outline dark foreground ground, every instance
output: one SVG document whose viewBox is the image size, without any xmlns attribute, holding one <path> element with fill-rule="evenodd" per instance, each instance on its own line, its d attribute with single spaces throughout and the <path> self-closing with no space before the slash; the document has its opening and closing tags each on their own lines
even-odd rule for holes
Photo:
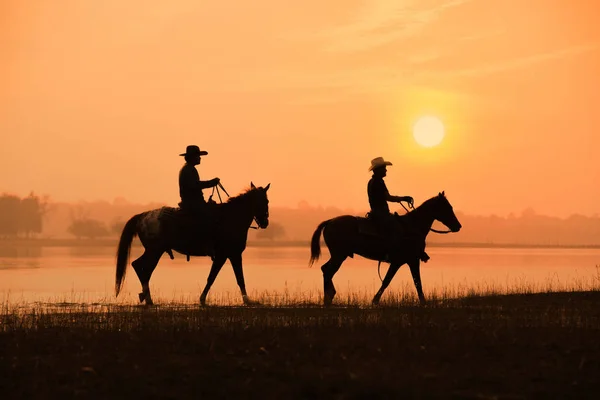
<svg viewBox="0 0 600 400">
<path fill-rule="evenodd" d="M 446 301 L 423 308 L 410 305 L 375 308 L 195 308 L 114 308 L 100 312 L 79 312 L 49 313 L 41 309 L 22 315 L 6 310 L 0 317 L 0 398 L 148 398 L 279 398 L 458 398 L 464 399 L 579 398 L 600 398 L 600 291 L 470 298 Z"/>
</svg>

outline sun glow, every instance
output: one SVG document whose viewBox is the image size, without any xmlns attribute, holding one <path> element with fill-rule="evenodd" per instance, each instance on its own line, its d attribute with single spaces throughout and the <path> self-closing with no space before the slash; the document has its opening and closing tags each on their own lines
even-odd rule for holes
<svg viewBox="0 0 600 400">
<path fill-rule="evenodd" d="M 413 136 L 418 144 L 424 147 L 432 147 L 440 144 L 444 138 L 445 132 L 444 125 L 437 117 L 431 116 L 425 116 L 418 119 L 413 128 Z"/>
</svg>

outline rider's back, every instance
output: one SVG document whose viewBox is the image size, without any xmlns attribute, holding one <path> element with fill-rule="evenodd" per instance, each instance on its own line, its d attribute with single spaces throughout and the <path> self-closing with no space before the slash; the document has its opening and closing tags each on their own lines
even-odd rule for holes
<svg viewBox="0 0 600 400">
<path fill-rule="evenodd" d="M 389 206 L 387 200 L 388 190 L 382 177 L 373 175 L 368 183 L 367 188 L 368 197 L 371 210 L 371 213 L 377 215 L 385 214 L 389 214 Z"/>
<path fill-rule="evenodd" d="M 194 165 L 186 163 L 181 169 L 179 175 L 179 189 L 181 200 L 181 206 L 188 207 L 200 206 L 205 203 L 203 192 L 199 184 L 199 175 Z"/>
</svg>

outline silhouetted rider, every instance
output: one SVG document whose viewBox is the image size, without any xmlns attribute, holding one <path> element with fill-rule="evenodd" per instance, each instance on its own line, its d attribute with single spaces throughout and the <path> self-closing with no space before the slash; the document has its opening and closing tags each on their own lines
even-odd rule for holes
<svg viewBox="0 0 600 400">
<path fill-rule="evenodd" d="M 394 249 L 398 244 L 398 227 L 394 215 L 390 213 L 388 202 L 399 202 L 406 201 L 412 208 L 415 202 L 411 196 L 395 196 L 390 194 L 385 183 L 383 178 L 387 175 L 387 165 L 392 166 L 391 162 L 385 160 L 381 157 L 377 157 L 372 160 L 369 170 L 374 173 L 368 183 L 367 189 L 369 202 L 371 210 L 368 216 L 375 221 L 379 228 L 386 238 L 387 245 Z M 430 258 L 424 252 L 421 260 L 426 261 Z"/>
<path fill-rule="evenodd" d="M 179 189 L 181 200 L 179 204 L 180 208 L 193 219 L 193 225 L 199 229 L 192 230 L 196 233 L 206 233 L 206 229 L 211 222 L 210 213 L 202 191 L 204 189 L 214 187 L 220 183 L 220 179 L 216 178 L 206 181 L 201 181 L 197 170 L 195 166 L 201 164 L 201 156 L 207 155 L 208 151 L 201 151 L 197 145 L 188 145 L 185 152 L 179 155 L 184 156 L 186 163 L 181 169 L 179 175 Z"/>
<path fill-rule="evenodd" d="M 186 164 L 181 169 L 179 175 L 179 189 L 181 200 L 180 207 L 189 211 L 201 210 L 206 203 L 202 190 L 213 187 L 219 184 L 220 179 L 216 178 L 206 181 L 201 181 L 197 170 L 195 166 L 201 164 L 201 156 L 209 154 L 207 151 L 201 151 L 197 145 L 190 145 L 186 147 L 186 152 L 179 155 L 185 157 Z"/>
</svg>

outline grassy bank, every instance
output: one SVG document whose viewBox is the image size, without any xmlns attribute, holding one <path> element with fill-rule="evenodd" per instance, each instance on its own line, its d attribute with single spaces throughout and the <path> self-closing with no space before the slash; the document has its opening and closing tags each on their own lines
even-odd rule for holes
<svg viewBox="0 0 600 400">
<path fill-rule="evenodd" d="M 0 384 L 4 398 L 44 398 L 79 395 L 88 398 L 201 398 L 208 396 L 227 398 L 401 398 L 412 397 L 473 398 L 595 398 L 599 395 L 600 353 L 600 291 L 472 296 L 455 299 L 435 299 L 426 307 L 417 307 L 412 297 L 390 296 L 392 300 L 378 308 L 355 305 L 324 309 L 312 303 L 257 307 L 200 307 L 174 304 L 148 308 L 126 305 L 99 306 L 92 310 L 73 305 L 64 307 L 58 312 L 50 306 L 33 306 L 24 310 L 5 305 L 0 315 Z"/>
</svg>

